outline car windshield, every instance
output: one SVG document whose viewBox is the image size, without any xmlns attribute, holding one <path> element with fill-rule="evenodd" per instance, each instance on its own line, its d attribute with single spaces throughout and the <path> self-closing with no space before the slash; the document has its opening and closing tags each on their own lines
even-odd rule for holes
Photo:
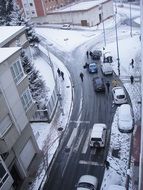
<svg viewBox="0 0 143 190">
<path fill-rule="evenodd" d="M 86 182 L 82 182 L 78 184 L 78 187 L 88 188 L 90 190 L 94 190 L 94 185 L 91 184 Z"/>
<path fill-rule="evenodd" d="M 102 83 L 102 81 L 99 77 L 97 80 L 96 78 L 96 83 L 99 85 L 103 84 Z"/>
<path fill-rule="evenodd" d="M 117 95 L 118 100 L 119 99 L 121 99 L 125 98 L 125 95 Z"/>
<path fill-rule="evenodd" d="M 91 64 L 90 63 L 89 68 L 93 69 L 97 67 L 96 66 L 95 64 Z"/>
</svg>

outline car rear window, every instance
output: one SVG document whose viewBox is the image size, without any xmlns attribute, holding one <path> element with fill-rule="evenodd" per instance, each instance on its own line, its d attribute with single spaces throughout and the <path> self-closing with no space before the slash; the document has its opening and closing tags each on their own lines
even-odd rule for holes
<svg viewBox="0 0 143 190">
<path fill-rule="evenodd" d="M 117 95 L 117 98 L 120 99 L 124 99 L 125 97 L 125 95 Z"/>
<path fill-rule="evenodd" d="M 78 184 L 78 187 L 84 187 L 82 188 L 92 189 L 90 190 L 94 189 L 94 185 L 91 184 L 86 182 L 82 182 Z"/>
</svg>

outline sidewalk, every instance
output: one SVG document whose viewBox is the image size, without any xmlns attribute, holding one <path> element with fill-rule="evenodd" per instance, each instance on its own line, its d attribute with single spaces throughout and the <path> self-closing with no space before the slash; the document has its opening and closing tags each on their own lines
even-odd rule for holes
<svg viewBox="0 0 143 190">
<path fill-rule="evenodd" d="M 40 155 L 36 155 L 35 158 L 31 164 L 29 170 L 29 177 L 25 178 L 24 182 L 21 187 L 20 190 L 36 190 L 40 189 L 41 184 L 43 184 L 45 179 L 46 179 L 46 175 L 47 171 L 51 165 L 53 159 L 56 152 L 57 148 L 58 147 L 60 138 L 65 130 L 71 113 L 73 93 L 72 95 L 72 87 L 69 73 L 65 66 L 58 60 L 57 59 L 54 55 L 50 54 L 50 58 L 53 63 L 54 67 L 54 74 L 58 76 L 58 81 L 57 85 L 58 87 L 58 91 L 60 95 L 57 107 L 53 118 L 51 122 L 52 123 L 43 122 L 32 124 L 32 129 L 34 129 L 34 125 L 35 125 L 36 133 L 34 130 L 34 134 L 40 149 L 41 149 L 41 153 Z M 41 65 L 45 63 L 47 66 L 49 58 L 45 62 L 45 60 L 39 55 L 36 56 L 33 61 L 37 62 Z M 59 78 L 58 75 L 57 71 L 58 67 L 64 74 L 64 81 L 61 76 Z M 46 77 L 50 76 L 49 75 L 50 70 L 45 68 L 44 72 L 48 72 L 47 73 Z M 48 58 L 47 51 L 43 49 L 41 49 L 41 51 L 43 50 L 47 57 Z"/>
</svg>

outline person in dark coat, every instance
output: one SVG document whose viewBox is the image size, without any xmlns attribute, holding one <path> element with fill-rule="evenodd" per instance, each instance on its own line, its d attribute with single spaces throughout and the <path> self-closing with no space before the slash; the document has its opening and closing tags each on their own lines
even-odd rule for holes
<svg viewBox="0 0 143 190">
<path fill-rule="evenodd" d="M 109 161 L 105 160 L 105 162 L 104 162 L 107 169 L 108 170 L 110 166 L 110 165 Z"/>
<path fill-rule="evenodd" d="M 130 79 L 132 85 L 134 82 L 134 78 L 131 74 Z"/>
<path fill-rule="evenodd" d="M 83 81 L 84 75 L 81 71 L 80 76 L 82 83 Z"/>
<path fill-rule="evenodd" d="M 129 64 L 133 67 L 131 68 L 134 68 L 134 59 L 131 59 L 131 63 Z"/>
<path fill-rule="evenodd" d="M 59 77 L 60 77 L 61 73 L 60 69 L 58 67 L 57 72 Z"/>
<path fill-rule="evenodd" d="M 61 70 L 61 74 L 63 81 L 64 79 L 64 74 Z"/>
<path fill-rule="evenodd" d="M 106 82 L 107 90 L 109 92 L 110 85 L 109 81 Z"/>
<path fill-rule="evenodd" d="M 88 50 L 86 53 L 88 59 L 89 55 Z"/>
</svg>

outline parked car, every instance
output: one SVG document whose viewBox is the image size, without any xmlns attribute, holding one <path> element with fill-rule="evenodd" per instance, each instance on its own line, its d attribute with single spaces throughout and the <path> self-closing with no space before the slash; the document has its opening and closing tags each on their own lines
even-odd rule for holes
<svg viewBox="0 0 143 190">
<path fill-rule="evenodd" d="M 90 63 L 88 67 L 89 74 L 90 73 L 97 73 L 98 71 L 97 64 L 95 63 Z"/>
<path fill-rule="evenodd" d="M 91 175 L 84 175 L 82 176 L 81 176 L 76 186 L 77 188 L 77 190 L 97 190 L 98 181 L 96 177 Z"/>
<path fill-rule="evenodd" d="M 114 103 L 117 104 L 122 104 L 127 102 L 127 100 L 125 92 L 123 87 L 119 86 L 118 87 L 114 87 L 112 90 L 113 97 L 114 99 Z"/>
<path fill-rule="evenodd" d="M 109 63 L 104 63 L 102 64 L 101 65 L 101 69 L 104 75 L 112 75 L 113 74 L 113 70 L 111 64 Z"/>
<path fill-rule="evenodd" d="M 90 55 L 93 60 L 100 60 L 100 58 L 102 55 L 102 51 L 98 50 L 96 50 L 92 52 L 90 50 Z"/>
<path fill-rule="evenodd" d="M 105 146 L 106 134 L 107 128 L 106 124 L 100 123 L 96 123 L 95 125 L 94 123 L 92 130 L 90 140 L 90 147 L 99 147 L 97 148 L 103 147 Z"/>
<path fill-rule="evenodd" d="M 103 79 L 104 78 L 102 78 L 98 76 L 96 77 L 94 77 L 93 80 L 93 86 L 95 91 L 98 92 L 105 92 L 105 83 Z"/>
<path fill-rule="evenodd" d="M 61 29 L 70 30 L 71 29 L 71 25 L 69 24 L 64 24 L 61 28 Z"/>
<path fill-rule="evenodd" d="M 110 185 L 108 189 L 109 190 L 126 190 L 126 188 L 122 186 L 118 185 Z"/>
<path fill-rule="evenodd" d="M 129 104 L 123 104 L 119 107 L 118 114 L 118 128 L 120 132 L 124 132 L 124 133 L 128 132 L 132 132 L 133 130 L 133 115 L 131 107 Z"/>
</svg>

